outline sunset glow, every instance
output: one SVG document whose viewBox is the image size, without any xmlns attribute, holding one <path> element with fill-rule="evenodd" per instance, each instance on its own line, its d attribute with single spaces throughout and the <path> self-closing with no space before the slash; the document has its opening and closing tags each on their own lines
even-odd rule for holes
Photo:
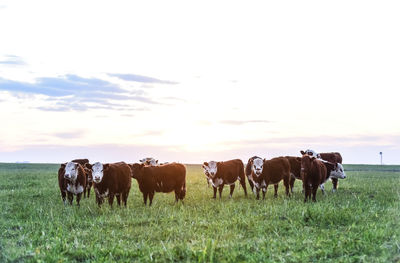
<svg viewBox="0 0 400 263">
<path fill-rule="evenodd" d="M 33 162 L 59 162 L 84 157 L 94 161 L 137 161 L 143 157 L 152 156 L 162 161 L 178 161 L 188 163 L 239 158 L 246 160 L 255 154 L 268 158 L 280 155 L 299 155 L 299 150 L 310 148 L 320 152 L 341 151 L 345 163 L 380 163 L 379 151 L 384 152 L 384 163 L 400 164 L 399 74 L 400 70 L 400 36 L 398 32 L 400 4 L 396 1 L 375 2 L 355 1 L 336 1 L 332 3 L 313 1 L 268 2 L 202 1 L 195 4 L 184 1 L 135 2 L 87 1 L 2 1 L 0 5 L 0 119 L 0 162 L 28 161 Z"/>
</svg>

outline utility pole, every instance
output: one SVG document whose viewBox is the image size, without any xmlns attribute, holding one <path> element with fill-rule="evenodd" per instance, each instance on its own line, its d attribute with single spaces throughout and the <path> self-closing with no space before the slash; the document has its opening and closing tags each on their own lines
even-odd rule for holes
<svg viewBox="0 0 400 263">
<path fill-rule="evenodd" d="M 383 165 L 382 159 L 383 153 L 381 152 L 379 152 L 380 155 L 381 165 Z"/>
</svg>

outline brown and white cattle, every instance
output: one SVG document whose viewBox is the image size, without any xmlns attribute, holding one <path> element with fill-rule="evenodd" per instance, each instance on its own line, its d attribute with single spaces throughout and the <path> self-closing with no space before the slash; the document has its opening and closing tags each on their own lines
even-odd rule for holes
<svg viewBox="0 0 400 263">
<path fill-rule="evenodd" d="M 244 166 L 243 162 L 239 159 L 232 160 L 219 162 L 212 161 L 208 162 L 204 162 L 202 166 L 207 179 L 213 187 L 214 193 L 213 198 L 216 198 L 217 187 L 219 192 L 220 199 L 224 185 L 230 185 L 230 196 L 231 198 L 234 191 L 236 181 L 239 180 L 240 185 L 243 187 L 246 197 L 247 195 L 246 183 L 244 171 Z"/>
<path fill-rule="evenodd" d="M 259 198 L 259 192 L 261 188 L 263 191 L 263 199 L 265 199 L 265 195 L 269 184 L 274 184 L 274 196 L 277 197 L 278 185 L 281 180 L 283 180 L 286 191 L 286 195 L 290 195 L 289 191 L 290 173 L 290 164 L 287 158 L 283 157 L 278 157 L 268 160 L 259 158 L 253 159 L 253 165 L 252 170 L 251 179 L 254 185 L 254 192 L 258 200 Z"/>
<path fill-rule="evenodd" d="M 172 163 L 166 164 L 159 166 L 147 166 L 144 164 L 135 163 L 129 165 L 131 169 L 131 176 L 136 179 L 139 185 L 139 188 L 143 195 L 144 204 L 147 205 L 147 198 L 149 198 L 149 206 L 151 206 L 155 192 L 159 192 L 168 193 L 174 191 L 175 193 L 175 199 L 177 203 L 179 199 L 183 201 L 186 194 L 186 167 L 182 164 L 176 163 Z"/>
<path fill-rule="evenodd" d="M 307 202 L 307 200 L 311 199 L 311 193 L 312 195 L 312 201 L 316 202 L 316 193 L 319 186 L 326 180 L 327 176 L 327 171 L 326 167 L 323 162 L 319 159 L 310 156 L 306 154 L 304 154 L 301 159 L 301 174 L 303 182 L 303 187 L 305 191 L 305 197 L 304 202 Z"/>
<path fill-rule="evenodd" d="M 326 161 L 322 161 L 325 166 L 327 170 L 327 176 L 324 181 L 320 186 L 321 190 L 322 190 L 323 194 L 325 194 L 325 190 L 324 183 L 329 179 L 331 179 L 333 183 L 335 181 L 337 182 L 338 179 L 345 179 L 346 177 L 342 164 L 338 163 L 334 163 Z M 333 191 L 336 191 L 334 188 Z M 334 186 L 335 188 L 335 183 Z"/>
<path fill-rule="evenodd" d="M 250 178 L 252 172 L 253 160 L 257 158 L 261 158 L 257 156 L 254 156 L 250 158 L 249 159 L 246 165 L 245 170 L 245 174 L 248 180 L 249 184 L 251 188 L 251 191 L 255 191 L 253 190 L 254 186 L 253 182 Z"/>
<path fill-rule="evenodd" d="M 157 166 L 159 165 L 158 160 L 154 159 L 156 158 L 149 157 L 145 157 L 147 158 L 144 158 L 138 161 L 141 163 L 149 166 Z"/>
<path fill-rule="evenodd" d="M 70 162 L 80 163 L 79 164 L 84 168 L 86 175 L 86 186 L 84 190 L 83 195 L 84 198 L 88 197 L 89 198 L 91 188 L 93 183 L 92 182 L 91 173 L 91 169 L 88 169 L 86 165 L 89 164 L 89 160 L 85 158 L 86 159 L 75 159 Z"/>
<path fill-rule="evenodd" d="M 315 157 L 332 163 L 337 163 L 342 164 L 342 157 L 340 153 L 339 152 L 321 153 L 317 153 L 313 150 L 307 149 L 309 150 L 304 151 L 300 151 L 302 155 L 307 154 L 307 155 Z M 332 177 L 331 179 L 333 186 L 332 192 L 336 192 L 337 191 L 338 183 L 338 178 Z M 344 171 L 342 165 L 342 170 Z"/>
<path fill-rule="evenodd" d="M 78 207 L 80 204 L 81 197 L 86 185 L 86 175 L 82 166 L 78 163 L 73 162 L 69 162 L 61 165 L 58 171 L 58 180 L 62 198 L 65 205 L 66 201 L 66 195 L 71 206 L 73 201 L 73 196 L 76 195 L 76 200 Z"/>
<path fill-rule="evenodd" d="M 121 197 L 125 208 L 127 205 L 127 201 L 129 193 L 131 186 L 131 171 L 129 166 L 124 162 L 113 163 L 107 164 L 103 164 L 99 162 L 95 162 L 92 166 L 93 185 L 96 196 L 96 202 L 100 208 L 100 205 L 104 202 L 104 198 L 108 197 L 108 201 L 110 206 L 112 207 L 114 198 L 115 195 L 119 206 L 121 202 Z"/>
</svg>

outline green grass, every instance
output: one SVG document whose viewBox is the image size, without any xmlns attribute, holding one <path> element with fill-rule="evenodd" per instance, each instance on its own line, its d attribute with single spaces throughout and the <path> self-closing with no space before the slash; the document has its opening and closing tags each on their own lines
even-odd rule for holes
<svg viewBox="0 0 400 263">
<path fill-rule="evenodd" d="M 0 262 L 83 262 L 88 261 L 105 262 L 122 261 L 129 262 L 148 261 L 163 262 L 167 261 L 216 262 L 400 262 L 400 207 L 399 202 L 400 166 L 392 166 L 388 169 L 378 166 L 346 165 L 348 178 L 339 182 L 339 188 L 336 194 L 331 193 L 332 183 L 326 183 L 327 193 L 324 197 L 318 189 L 317 203 L 304 203 L 299 180 L 295 184 L 295 193 L 292 198 L 284 197 L 284 188 L 281 183 L 277 199 L 273 198 L 273 187 L 269 188 L 266 200 L 255 200 L 254 196 L 244 197 L 243 189 L 236 187 L 232 200 L 228 198 L 229 190 L 225 187 L 222 200 L 212 200 L 212 188 L 208 188 L 200 166 L 187 165 L 187 195 L 184 204 L 174 204 L 174 194 L 156 193 L 152 207 L 144 207 L 141 194 L 134 179 L 126 210 L 115 206 L 112 210 L 106 204 L 100 209 L 96 206 L 93 191 L 91 198 L 82 200 L 81 207 L 63 205 L 57 183 L 57 165 L 47 164 L 0 164 Z"/>
</svg>

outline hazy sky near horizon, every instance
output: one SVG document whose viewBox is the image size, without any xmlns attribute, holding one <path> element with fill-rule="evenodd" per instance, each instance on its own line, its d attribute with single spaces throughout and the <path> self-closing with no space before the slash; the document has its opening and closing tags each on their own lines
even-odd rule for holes
<svg viewBox="0 0 400 263">
<path fill-rule="evenodd" d="M 298 155 L 300 149 L 313 149 L 318 152 L 341 151 L 345 163 L 378 163 L 380 150 L 387 164 L 400 164 L 400 119 L 399 115 L 400 81 L 400 2 L 396 1 L 21 1 L 0 1 L 0 162 L 28 161 L 35 162 L 62 162 L 75 158 L 86 157 L 93 161 L 113 162 L 122 160 L 133 162 L 143 157 L 152 156 L 162 161 L 177 161 L 189 163 L 237 158 L 246 160 L 254 154 L 269 158 L 281 155 Z"/>
</svg>

